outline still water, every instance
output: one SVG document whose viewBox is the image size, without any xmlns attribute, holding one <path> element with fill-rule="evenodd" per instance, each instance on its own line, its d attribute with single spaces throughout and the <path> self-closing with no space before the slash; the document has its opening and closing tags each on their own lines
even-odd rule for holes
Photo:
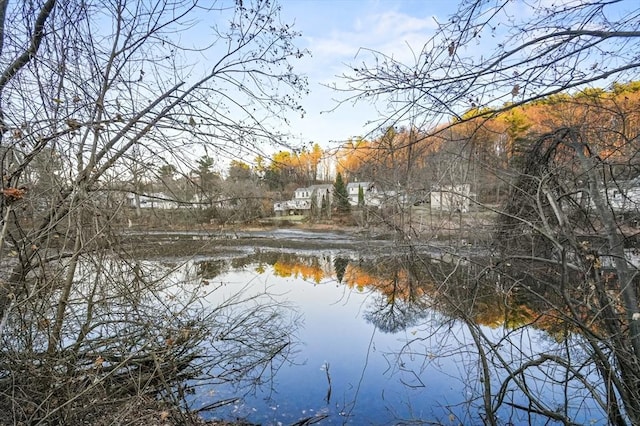
<svg viewBox="0 0 640 426">
<path fill-rule="evenodd" d="M 327 424 L 354 423 L 371 423 L 384 424 L 399 419 L 447 417 L 446 408 L 434 406 L 437 400 L 458 402 L 459 386 L 442 372 L 433 371 L 426 377 L 421 373 L 422 359 L 403 355 L 398 363 L 396 358 L 406 341 L 419 332 L 417 328 L 395 333 L 383 333 L 362 318 L 372 297 L 376 297 L 369 292 L 352 289 L 331 280 L 316 283 L 299 276 L 281 277 L 275 275 L 271 266 L 263 274 L 247 271 L 226 273 L 218 279 L 229 283 L 230 288 L 243 286 L 245 282 L 252 282 L 257 287 L 269 287 L 270 291 L 297 308 L 303 315 L 303 323 L 298 332 L 300 351 L 292 363 L 283 367 L 277 374 L 273 388 L 260 389 L 255 396 L 249 396 L 243 404 L 236 404 L 217 414 L 229 418 L 237 417 L 261 424 L 289 424 L 306 417 L 324 414 L 330 415 L 324 420 Z"/>
<path fill-rule="evenodd" d="M 475 342 L 466 323 L 455 318 L 447 308 L 439 307 L 440 285 L 427 277 L 418 279 L 403 266 L 383 259 L 362 259 L 352 254 L 328 253 L 305 254 L 266 252 L 220 260 L 201 259 L 184 263 L 185 275 L 217 288 L 204 296 L 203 303 L 216 306 L 241 292 L 246 297 L 264 295 L 299 315 L 301 320 L 292 338 L 295 351 L 274 373 L 273 379 L 257 385 L 236 401 L 239 390 L 230 384 L 217 385 L 199 384 L 189 402 L 194 411 L 228 399 L 234 402 L 201 413 L 205 418 L 246 421 L 263 425 L 320 424 L 457 424 L 472 425 L 484 423 L 483 387 L 486 382 Z M 495 384 L 492 398 L 499 388 L 506 403 L 496 404 L 500 424 L 548 424 L 548 419 L 536 416 L 536 408 L 516 387 L 510 386 L 500 368 L 525 362 L 540 353 L 550 353 L 571 346 L 579 359 L 579 336 L 564 336 L 561 343 L 548 329 L 522 326 L 501 321 L 501 309 L 488 299 L 476 316 L 481 324 L 476 330 L 491 343 L 489 361 L 493 369 L 484 371 Z M 563 379 L 563 370 L 542 365 L 526 371 L 526 388 L 542 396 L 547 408 L 568 411 L 578 424 L 606 424 L 606 416 L 588 396 L 582 384 Z M 511 315 L 518 318 L 526 313 Z M 587 370 L 583 376 L 594 374 Z"/>
</svg>

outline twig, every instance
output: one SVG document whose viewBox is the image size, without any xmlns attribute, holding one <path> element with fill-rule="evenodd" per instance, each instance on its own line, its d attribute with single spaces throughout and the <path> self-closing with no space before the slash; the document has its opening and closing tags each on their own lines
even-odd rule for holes
<svg viewBox="0 0 640 426">
<path fill-rule="evenodd" d="M 327 361 L 327 363 L 325 363 L 325 371 L 328 383 L 328 388 L 325 400 L 327 404 L 329 404 L 331 399 L 332 387 L 330 374 L 329 371 L 330 365 Z"/>
</svg>

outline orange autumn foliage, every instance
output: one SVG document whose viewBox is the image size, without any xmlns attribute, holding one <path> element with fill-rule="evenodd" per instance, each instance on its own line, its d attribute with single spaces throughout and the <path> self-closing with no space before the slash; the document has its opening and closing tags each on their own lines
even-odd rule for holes
<svg viewBox="0 0 640 426">
<path fill-rule="evenodd" d="M 318 144 L 314 144 L 310 149 L 303 149 L 299 151 L 280 151 L 273 154 L 271 159 L 271 163 L 268 168 L 272 171 L 280 173 L 289 177 L 294 181 L 301 184 L 304 182 L 314 182 L 317 178 L 318 168 L 324 153 Z"/>
<path fill-rule="evenodd" d="M 530 140 L 560 128 L 570 127 L 578 130 L 588 144 L 592 154 L 597 155 L 604 161 L 624 160 L 634 156 L 637 149 L 637 139 L 640 134 L 640 81 L 624 84 L 614 84 L 610 90 L 596 89 L 587 89 L 574 94 L 558 94 L 525 105 L 514 107 L 500 113 L 494 113 L 490 110 L 474 109 L 463 115 L 463 121 L 449 123 L 433 129 L 413 130 L 390 128 L 377 138 L 369 141 L 361 139 L 347 142 L 337 153 L 337 170 L 347 177 L 356 177 L 362 180 L 385 177 L 383 171 L 393 171 L 395 176 L 402 176 L 410 166 L 416 169 L 429 168 L 428 157 L 451 149 L 450 143 L 455 143 L 459 147 L 466 147 L 481 162 L 493 168 L 507 168 L 512 158 L 525 151 Z M 559 155 L 570 155 L 560 151 Z"/>
<path fill-rule="evenodd" d="M 2 189 L 2 193 L 8 202 L 12 202 L 17 201 L 23 198 L 26 192 L 26 188 L 13 188 L 9 187 L 11 188 L 6 188 Z"/>
<path fill-rule="evenodd" d="M 383 294 L 390 300 L 396 299 L 407 300 L 421 296 L 425 293 L 425 287 L 416 285 L 416 283 L 405 268 L 398 268 L 391 271 L 388 270 L 371 272 L 355 265 L 349 264 L 346 269 L 343 279 L 343 283 L 352 288 L 357 288 L 360 292 L 366 288 L 378 291 Z"/>
<path fill-rule="evenodd" d="M 293 277 L 297 278 L 299 277 L 305 280 L 311 280 L 316 283 L 318 283 L 325 277 L 325 273 L 318 263 L 309 264 L 298 262 L 279 261 L 273 264 L 274 275 L 281 277 Z"/>
</svg>

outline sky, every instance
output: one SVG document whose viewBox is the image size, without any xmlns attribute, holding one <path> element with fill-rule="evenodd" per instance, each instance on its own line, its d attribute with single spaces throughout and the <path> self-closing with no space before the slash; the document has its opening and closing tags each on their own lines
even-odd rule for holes
<svg viewBox="0 0 640 426">
<path fill-rule="evenodd" d="M 418 52 L 435 33 L 439 22 L 443 23 L 458 10 L 460 0 L 280 0 L 283 20 L 294 22 L 295 28 L 303 34 L 298 45 L 309 50 L 312 55 L 294 63 L 296 71 L 307 75 L 311 93 L 302 103 L 307 113 L 303 120 L 297 116 L 292 117 L 290 130 L 293 135 L 293 140 L 304 144 L 317 143 L 324 149 L 337 147 L 346 140 L 359 136 L 370 137 L 371 126 L 366 126 L 367 121 L 381 118 L 373 106 L 362 103 L 354 104 L 344 104 L 336 110 L 336 100 L 341 94 L 322 85 L 339 80 L 338 76 L 348 71 L 348 64 L 358 65 L 370 58 L 364 48 L 381 52 L 407 64 L 413 63 L 413 51 Z M 616 12 L 616 19 L 637 15 L 638 0 L 624 0 L 607 8 L 607 13 Z M 535 18 L 526 3 L 513 2 L 507 10 L 510 16 L 519 21 L 526 22 Z M 485 38 L 477 44 L 465 46 L 466 53 L 476 57 L 493 52 L 495 39 Z M 540 0 L 540 5 L 553 8 L 574 4 L 581 0 Z M 630 16 L 630 10 L 637 10 Z"/>
<path fill-rule="evenodd" d="M 374 49 L 399 59 L 405 58 L 411 63 L 411 47 L 418 52 L 429 37 L 433 35 L 437 26 L 436 20 L 442 22 L 455 12 L 458 2 L 454 0 L 280 0 L 283 21 L 294 22 L 294 27 L 303 34 L 296 45 L 310 51 L 312 55 L 294 63 L 295 70 L 308 76 L 310 94 L 301 102 L 306 112 L 304 118 L 292 115 L 290 130 L 294 142 L 307 144 L 317 143 L 324 149 L 337 147 L 342 142 L 354 137 L 366 135 L 372 129 L 366 125 L 367 121 L 378 118 L 374 106 L 365 104 L 344 104 L 334 111 L 339 93 L 323 86 L 337 80 L 337 76 L 348 70 L 347 65 L 361 63 L 367 58 L 362 48 Z"/>
</svg>

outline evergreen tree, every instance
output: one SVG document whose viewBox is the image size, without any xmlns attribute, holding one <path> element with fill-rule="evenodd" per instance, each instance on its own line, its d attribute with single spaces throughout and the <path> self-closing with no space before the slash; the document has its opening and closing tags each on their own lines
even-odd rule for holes
<svg viewBox="0 0 640 426">
<path fill-rule="evenodd" d="M 323 193 L 322 197 L 321 208 L 321 212 L 320 216 L 325 215 L 326 217 L 330 217 L 330 211 L 329 202 L 326 196 Z"/>
<path fill-rule="evenodd" d="M 347 189 L 342 177 L 341 173 L 338 173 L 334 184 L 334 195 L 336 199 L 337 210 L 341 212 L 346 212 L 350 211 L 350 205 L 349 203 Z"/>
<path fill-rule="evenodd" d="M 361 185 L 359 185 L 358 190 L 358 207 L 364 207 L 365 205 L 364 189 L 363 188 Z"/>
<path fill-rule="evenodd" d="M 320 218 L 322 214 L 322 206 L 318 201 L 317 197 L 315 193 L 313 193 L 311 201 L 311 211 L 313 216 Z"/>
<path fill-rule="evenodd" d="M 348 258 L 336 257 L 334 260 L 334 269 L 336 273 L 336 277 L 339 283 L 342 283 L 343 278 L 346 271 L 346 269 L 349 263 L 349 259 Z"/>
</svg>

